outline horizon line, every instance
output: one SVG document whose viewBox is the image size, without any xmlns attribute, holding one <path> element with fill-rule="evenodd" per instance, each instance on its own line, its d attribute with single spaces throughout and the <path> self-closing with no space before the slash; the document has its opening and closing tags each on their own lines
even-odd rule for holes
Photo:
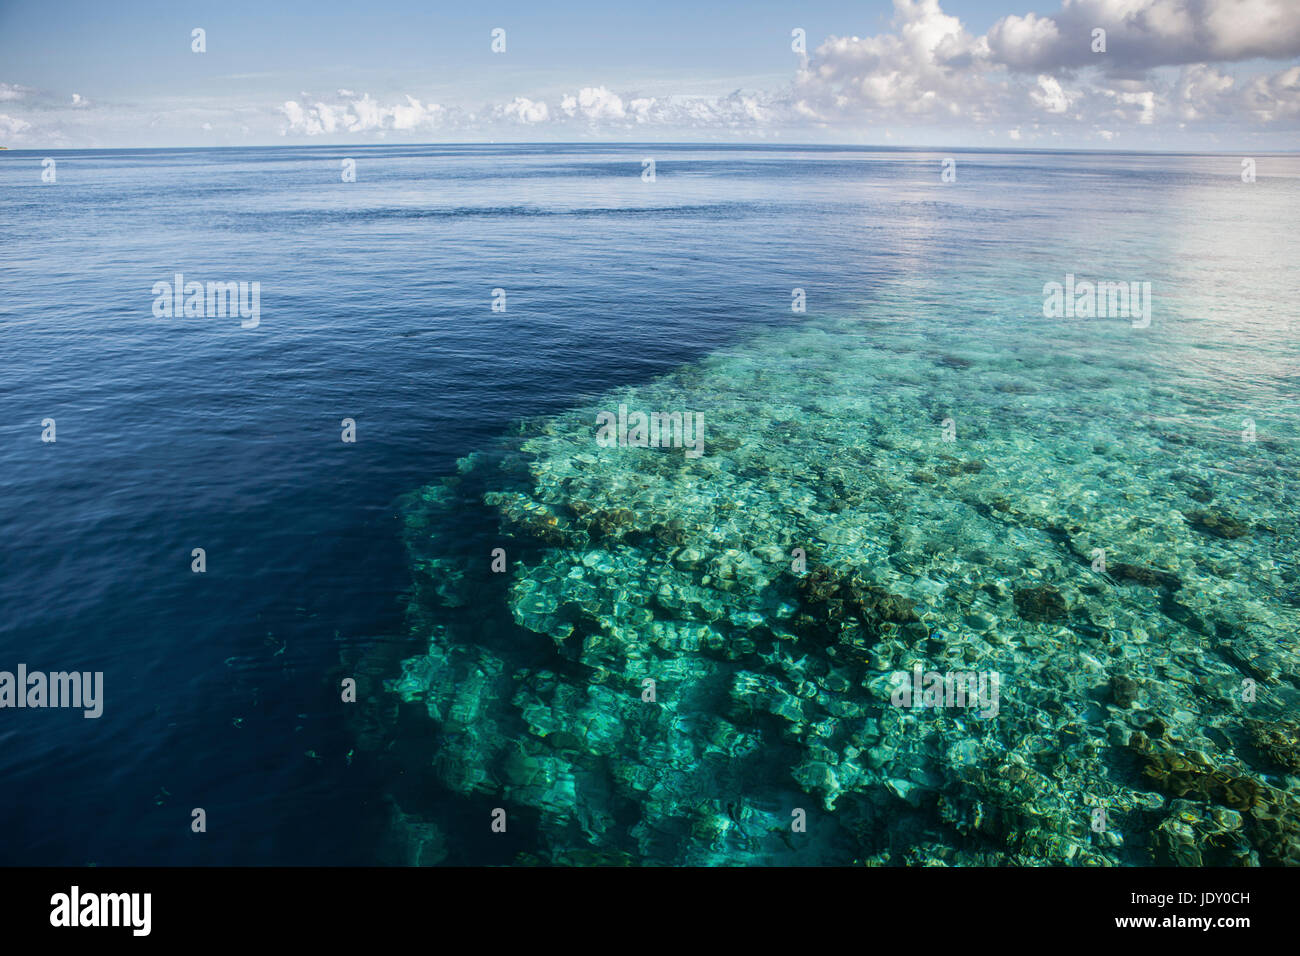
<svg viewBox="0 0 1300 956">
<path fill-rule="evenodd" d="M 361 149 L 403 147 L 431 147 L 435 148 L 500 146 L 681 147 L 849 150 L 856 151 L 1028 153 L 1097 153 L 1101 154 L 1210 156 L 1217 155 L 1300 155 L 1300 149 L 1226 150 L 1150 149 L 1113 149 L 1097 147 L 955 146 L 797 142 L 784 143 L 760 142 L 593 140 L 569 141 L 507 141 L 485 140 L 479 141 L 430 142 L 332 143 L 298 143 L 192 146 L 154 146 L 12 147 L 0 145 L 0 152 L 27 153 L 142 151 L 201 151 L 299 148 L 350 148 Z"/>
</svg>

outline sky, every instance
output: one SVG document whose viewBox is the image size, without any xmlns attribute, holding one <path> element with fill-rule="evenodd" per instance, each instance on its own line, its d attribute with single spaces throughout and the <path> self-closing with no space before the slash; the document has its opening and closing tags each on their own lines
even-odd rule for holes
<svg viewBox="0 0 1300 956">
<path fill-rule="evenodd" d="M 889 0 L 711 3 L 706 0 L 474 2 L 383 0 L 188 3 L 183 0 L 0 1 L 0 145 L 21 149 L 471 142 L 760 142 L 952 147 L 1256 151 L 1300 149 L 1300 0 Z"/>
</svg>

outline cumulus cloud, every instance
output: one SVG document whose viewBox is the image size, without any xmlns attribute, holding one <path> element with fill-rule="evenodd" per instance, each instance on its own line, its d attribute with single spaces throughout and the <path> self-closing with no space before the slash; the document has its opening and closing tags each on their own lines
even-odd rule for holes
<svg viewBox="0 0 1300 956">
<path fill-rule="evenodd" d="M 632 129 L 638 127 L 734 129 L 757 128 L 785 120 L 789 97 L 737 90 L 723 96 L 679 95 L 655 97 L 616 93 L 603 86 L 583 88 L 561 99 L 557 119 L 567 118 L 614 129 Z"/>
<path fill-rule="evenodd" d="M 1129 92 L 1124 91 L 1104 90 L 1103 94 L 1111 98 L 1114 106 L 1106 113 L 1106 118 L 1142 125 L 1148 125 L 1154 123 L 1156 106 L 1156 95 L 1154 91 L 1148 90 Z"/>
<path fill-rule="evenodd" d="M 614 120 L 623 120 L 626 116 L 623 100 L 618 95 L 603 87 L 583 87 L 576 95 L 565 96 L 561 102 L 561 110 L 570 117 L 579 116 L 591 121 Z"/>
<path fill-rule="evenodd" d="M 496 106 L 494 112 L 498 118 L 509 120 L 519 123 L 529 125 L 547 122 L 550 116 L 549 106 L 544 101 L 534 101 L 525 97 L 516 97 L 512 102 Z"/>
<path fill-rule="evenodd" d="M 0 114 L 0 135 L 12 136 L 20 134 L 30 128 L 30 124 L 21 119 L 9 116 L 4 114 Z"/>
<path fill-rule="evenodd" d="M 325 134 L 428 130 L 440 127 L 446 115 L 446 109 L 438 104 L 425 104 L 409 94 L 403 100 L 385 106 L 365 93 L 359 97 L 349 91 L 341 90 L 332 101 L 319 100 L 304 105 L 296 101 L 286 101 L 279 109 L 288 122 L 283 132 L 312 136 Z"/>
<path fill-rule="evenodd" d="M 1039 75 L 1037 79 L 1037 88 L 1030 90 L 1030 99 L 1039 108 L 1049 113 L 1059 114 L 1068 111 L 1070 104 L 1070 98 L 1065 92 L 1057 79 L 1049 75 Z"/>
<path fill-rule="evenodd" d="M 1178 118 L 1185 122 L 1193 122 L 1216 116 L 1227 115 L 1232 105 L 1231 98 L 1235 84 L 1234 78 L 1207 64 L 1197 64 L 1181 69 L 1172 98 L 1172 105 Z"/>
<path fill-rule="evenodd" d="M 1274 74 L 1256 77 L 1243 92 L 1242 103 L 1258 122 L 1269 123 L 1285 120 L 1293 122 L 1300 118 L 1300 66 L 1294 66 Z"/>
<path fill-rule="evenodd" d="M 342 90 L 334 96 L 319 98 L 303 93 L 300 99 L 286 101 L 276 110 L 282 118 L 281 135 L 324 136 L 391 131 L 423 131 L 478 130 L 519 125 L 554 128 L 575 127 L 585 130 L 630 131 L 636 129 L 765 130 L 768 126 L 785 122 L 790 115 L 789 96 L 741 91 L 716 96 L 694 95 L 648 96 L 613 90 L 604 86 L 585 86 L 552 102 L 520 96 L 470 112 L 426 103 L 411 95 L 387 105 L 368 95 Z"/>
<path fill-rule="evenodd" d="M 1071 124 L 1115 136 L 1114 123 L 1153 126 L 1165 121 L 1252 124 L 1292 123 L 1297 117 L 1293 67 L 1242 83 L 1213 65 L 1258 57 L 1292 58 L 1300 54 L 1300 18 L 1290 9 L 1299 0 L 1064 0 L 1057 13 L 1003 17 L 983 36 L 973 36 L 935 0 L 895 0 L 890 31 L 869 38 L 831 36 L 818 47 L 796 75 L 788 115 L 836 127 L 848 123 L 896 123 L 901 116 L 943 127 L 991 122 Z M 1093 28 L 1106 29 L 1106 53 L 1092 53 Z M 1183 64 L 1178 80 L 1157 68 Z"/>
<path fill-rule="evenodd" d="M 992 60 L 1021 69 L 1037 68 L 1033 64 L 1059 65 L 1060 51 L 1066 46 L 1057 23 L 1053 19 L 1039 16 L 1031 12 L 1025 16 L 1008 16 L 995 23 L 988 33 L 987 41 Z"/>
<path fill-rule="evenodd" d="M 805 115 L 822 118 L 863 108 L 909 113 L 918 116 L 947 113 L 953 115 L 966 106 L 978 120 L 983 102 L 996 93 L 973 67 L 987 57 L 987 42 L 968 33 L 957 18 L 944 13 L 937 0 L 895 0 L 894 32 L 866 38 L 833 36 L 820 45 L 795 80 L 796 110 Z"/>
<path fill-rule="evenodd" d="M 992 26 L 987 37 L 991 60 L 1016 70 L 1038 73 L 1098 65 L 1116 71 L 1208 62 L 1232 62 L 1258 58 L 1284 59 L 1300 55 L 1300 23 L 1295 0 L 1063 0 L 1060 11 L 1046 17 L 1033 14 L 1006 16 Z M 1092 34 L 1097 27 L 1106 31 L 1106 53 L 1093 53 Z"/>
</svg>

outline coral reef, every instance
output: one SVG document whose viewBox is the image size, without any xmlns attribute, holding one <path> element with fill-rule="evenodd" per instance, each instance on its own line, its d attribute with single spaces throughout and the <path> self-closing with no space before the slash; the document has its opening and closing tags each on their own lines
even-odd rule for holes
<svg viewBox="0 0 1300 956">
<path fill-rule="evenodd" d="M 1012 361 L 929 354 L 883 331 L 866 338 L 851 323 L 781 332 L 567 414 L 521 426 L 500 448 L 465 459 L 458 473 L 412 496 L 405 521 L 415 579 L 410 620 L 422 651 L 404 660 L 388 691 L 434 727 L 419 758 L 448 792 L 534 819 L 537 845 L 518 862 L 578 864 L 860 863 L 865 865 L 1297 863 L 1296 725 L 1283 717 L 1300 707 L 1299 608 L 1280 597 L 1300 585 L 1295 555 L 1280 544 L 1298 528 L 1291 491 L 1298 466 L 1290 445 L 1238 447 L 1137 427 L 1117 442 L 1110 423 L 1127 420 L 1135 397 L 1098 384 L 1087 365 L 1022 370 Z M 602 448 L 594 439 L 595 411 L 623 403 L 631 408 L 699 411 L 707 423 L 704 456 L 692 459 L 676 449 Z M 1000 695 L 977 706 L 898 701 L 901 673 L 986 676 Z M 1180 392 L 1152 388 L 1140 405 L 1162 422 L 1191 414 Z M 1062 381 L 1069 404 L 1033 382 Z M 509 556 L 501 574 L 487 567 L 496 546 Z M 1252 522 L 1217 508 L 1189 509 L 1214 497 Z M 416 836 L 420 855 L 437 854 L 435 838 Z M 1097 550 L 1125 557 L 1094 571 Z M 956 416 L 956 441 L 940 426 Z"/>
</svg>

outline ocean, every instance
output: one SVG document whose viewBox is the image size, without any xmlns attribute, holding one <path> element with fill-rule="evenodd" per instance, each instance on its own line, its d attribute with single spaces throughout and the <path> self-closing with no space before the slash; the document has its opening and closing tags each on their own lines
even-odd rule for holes
<svg viewBox="0 0 1300 956">
<path fill-rule="evenodd" d="M 0 350 L 0 671 L 103 673 L 102 710 L 0 707 L 0 863 L 64 865 L 222 864 L 1118 865 L 1299 862 L 1300 634 L 1300 378 L 1296 274 L 1300 157 L 1259 154 L 1247 183 L 1241 156 L 769 146 L 559 144 L 0 152 Z M 638 412 L 664 426 L 653 444 L 635 430 Z M 601 413 L 628 424 L 598 441 Z M 209 282 L 233 294 L 214 309 Z M 973 702 L 953 696 L 967 674 Z"/>
</svg>

